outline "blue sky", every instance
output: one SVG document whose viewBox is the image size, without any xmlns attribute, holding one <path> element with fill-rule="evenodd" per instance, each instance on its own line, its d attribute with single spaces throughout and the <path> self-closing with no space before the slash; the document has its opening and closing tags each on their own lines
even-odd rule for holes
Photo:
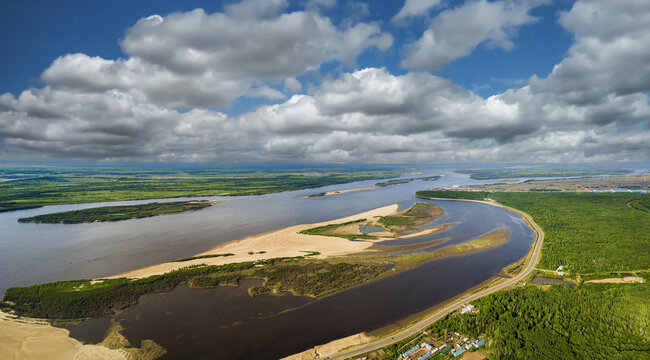
<svg viewBox="0 0 650 360">
<path fill-rule="evenodd" d="M 334 0 L 290 1 L 279 0 L 211 1 L 61 1 L 53 2 L 8 0 L 0 3 L 0 37 L 6 54 L 0 62 L 0 160 L 57 158 L 105 161 L 382 162 L 536 161 L 648 161 L 648 81 L 644 81 L 648 52 L 619 47 L 628 40 L 642 49 L 650 31 L 643 23 L 650 9 L 642 2 L 626 0 L 614 4 L 596 0 L 469 0 L 465 1 L 421 0 L 369 2 Z M 626 55 L 630 58 L 613 63 L 609 52 Z M 639 75 L 631 79 L 626 68 L 638 64 Z M 263 41 L 265 26 L 273 27 Z M 106 109 L 97 120 L 97 109 Z M 377 113 L 386 104 L 387 112 Z"/>
<path fill-rule="evenodd" d="M 108 2 L 72 0 L 48 2 L 30 0 L 18 1 L 11 0 L 1 3 L 0 22 L 0 39 L 7 50 L 15 55 L 0 58 L 0 77 L 2 81 L 0 92 L 10 92 L 16 96 L 26 88 L 43 86 L 38 76 L 56 58 L 64 54 L 78 52 L 113 59 L 125 56 L 118 44 L 126 29 L 142 18 L 154 14 L 166 15 L 173 12 L 181 12 L 201 8 L 208 12 L 222 11 L 224 2 L 214 1 L 129 1 L 117 0 Z M 525 80 L 534 73 L 545 77 L 564 56 L 571 43 L 571 35 L 556 22 L 557 12 L 570 6 L 571 1 L 561 1 L 533 9 L 530 13 L 539 18 L 539 22 L 521 27 L 516 38 L 517 46 L 510 51 L 482 47 L 470 55 L 451 64 L 436 73 L 486 97 L 505 91 L 513 85 L 512 80 Z M 402 5 L 398 0 L 368 3 L 369 14 L 363 20 L 378 21 L 394 35 L 396 43 L 414 42 L 429 24 L 423 18 L 408 26 L 394 26 L 389 19 L 398 12 Z M 359 57 L 356 67 L 385 67 L 395 74 L 403 74 L 406 70 L 400 67 L 400 51 L 396 47 L 384 52 L 368 52 Z M 340 24 L 351 10 L 344 6 L 329 9 L 324 13 Z M 339 64 L 323 64 L 320 72 L 337 71 Z M 293 2 L 289 8 L 300 9 L 300 2 Z M 432 9 L 429 13 L 433 16 L 443 9 Z M 251 102 L 239 106 L 242 112 Z"/>
</svg>

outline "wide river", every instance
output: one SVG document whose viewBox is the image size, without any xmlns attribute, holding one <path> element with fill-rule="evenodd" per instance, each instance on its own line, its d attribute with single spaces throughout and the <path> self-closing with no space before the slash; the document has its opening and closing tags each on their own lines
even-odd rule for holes
<svg viewBox="0 0 650 360">
<path fill-rule="evenodd" d="M 511 235 L 507 243 L 485 251 L 433 260 L 415 268 L 318 300 L 303 297 L 267 295 L 249 297 L 245 289 L 248 283 L 238 287 L 221 287 L 214 289 L 192 289 L 182 286 L 172 292 L 143 296 L 137 305 L 120 312 L 115 318 L 125 327 L 124 333 L 135 345 L 142 339 L 153 339 L 169 351 L 164 359 L 207 358 L 277 358 L 362 331 L 370 331 L 393 324 L 453 297 L 487 280 L 524 255 L 530 247 L 535 236 L 520 217 L 502 208 L 479 203 L 445 200 L 432 202 L 445 209 L 445 215 L 428 225 L 454 223 L 448 230 L 437 234 L 395 242 L 395 245 L 443 239 L 447 240 L 433 247 L 438 248 L 469 240 L 497 228 L 507 228 Z M 240 197 L 209 197 L 226 202 L 196 212 L 117 222 L 82 224 L 45 224 L 17 223 L 18 218 L 54 212 L 117 204 L 144 203 L 152 200 L 93 204 L 60 205 L 0 214 L 0 262 L 4 270 L 0 273 L 0 292 L 9 287 L 61 280 L 102 277 L 202 252 L 226 242 L 292 225 L 330 220 L 396 203 L 405 208 L 415 203 L 415 191 L 435 187 L 487 183 L 468 179 L 467 175 L 441 171 L 411 176 L 446 175 L 436 182 L 416 180 L 409 183 L 371 190 L 314 198 L 301 198 L 312 193 L 372 186 L 378 181 L 368 181 L 260 196 Z M 108 321 L 100 319 L 87 322 L 72 329 L 72 335 L 83 340 L 95 340 L 102 335 Z"/>
</svg>

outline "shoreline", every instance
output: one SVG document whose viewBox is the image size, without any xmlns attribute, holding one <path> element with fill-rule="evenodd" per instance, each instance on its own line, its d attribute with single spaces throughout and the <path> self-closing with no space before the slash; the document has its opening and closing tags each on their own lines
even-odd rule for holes
<svg viewBox="0 0 650 360">
<path fill-rule="evenodd" d="M 328 236 L 300 234 L 299 232 L 310 228 L 335 224 L 339 224 L 363 218 L 371 219 L 396 213 L 399 209 L 397 203 L 342 218 L 317 223 L 296 225 L 222 244 L 207 251 L 194 255 L 198 257 L 208 255 L 231 253 L 233 256 L 200 258 L 181 262 L 167 262 L 125 272 L 104 278 L 108 279 L 124 277 L 133 278 L 142 278 L 154 275 L 158 275 L 189 266 L 202 264 L 211 265 L 221 265 L 249 261 L 254 261 L 282 257 L 304 256 L 310 252 L 319 252 L 313 258 L 323 259 L 328 257 L 348 255 L 365 251 L 373 245 L 373 240 L 350 241 L 346 239 Z"/>
<path fill-rule="evenodd" d="M 535 238 L 528 252 L 518 260 L 503 268 L 502 271 L 522 261 L 527 264 L 526 268 L 511 278 L 505 279 L 499 276 L 494 276 L 458 295 L 431 307 L 425 314 L 418 317 L 414 314 L 417 320 L 411 320 L 410 324 L 404 327 L 395 329 L 388 329 L 385 333 L 377 335 L 371 341 L 351 347 L 341 348 L 325 358 L 330 359 L 345 359 L 369 353 L 375 351 L 404 339 L 427 328 L 431 324 L 441 319 L 449 313 L 456 310 L 465 304 L 498 291 L 509 288 L 529 276 L 540 259 L 542 246 L 545 233 L 534 221 L 530 215 L 522 211 L 508 207 L 495 201 L 437 198 L 416 196 L 416 198 L 435 200 L 467 201 L 481 203 L 504 208 L 520 216 L 526 224 L 535 234 Z M 371 335 L 383 329 L 376 329 L 366 334 Z M 408 322 L 409 317 L 403 320 Z"/>
<path fill-rule="evenodd" d="M 352 192 L 363 191 L 367 191 L 379 189 L 380 188 L 375 186 L 373 187 L 369 187 L 357 188 L 334 191 L 331 191 L 323 193 L 318 193 L 310 195 L 299 197 L 302 199 L 315 198 L 327 196 L 337 195 Z"/>
</svg>

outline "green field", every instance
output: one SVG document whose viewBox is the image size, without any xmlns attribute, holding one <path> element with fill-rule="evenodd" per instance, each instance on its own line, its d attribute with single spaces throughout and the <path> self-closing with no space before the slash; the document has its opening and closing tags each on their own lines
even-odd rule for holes
<svg viewBox="0 0 650 360">
<path fill-rule="evenodd" d="M 470 174 L 470 179 L 482 180 L 506 178 L 535 177 L 559 177 L 582 176 L 590 176 L 606 174 L 609 175 L 623 175 L 632 172 L 628 169 L 581 169 L 559 168 L 535 167 L 531 168 L 496 169 L 480 169 L 456 170 L 457 173 Z"/>
<path fill-rule="evenodd" d="M 222 284 L 236 284 L 239 279 L 247 278 L 266 279 L 263 289 L 253 290 L 258 292 L 279 291 L 290 291 L 298 295 L 320 297 L 362 283 L 378 276 L 387 271 L 385 267 L 379 264 L 338 262 L 338 263 L 316 260 L 307 260 L 302 257 L 295 258 L 281 258 L 213 266 L 193 266 L 160 275 L 134 280 L 123 278 L 102 280 L 97 282 L 89 280 L 66 281 L 22 287 L 15 287 L 7 290 L 0 308 L 12 311 L 20 315 L 41 318 L 73 319 L 90 317 L 111 316 L 114 311 L 135 304 L 140 296 L 147 293 L 172 290 L 181 283 L 187 283 L 195 287 L 210 287 Z"/>
<path fill-rule="evenodd" d="M 18 219 L 19 222 L 54 223 L 64 223 L 68 224 L 93 222 L 98 221 L 117 221 L 155 216 L 167 214 L 171 214 L 197 210 L 212 206 L 213 204 L 207 201 L 182 201 L 178 202 L 153 203 L 125 206 L 109 206 L 40 215 L 32 217 Z"/>
<path fill-rule="evenodd" d="M 383 168 L 364 170 L 342 169 L 279 169 L 259 170 L 237 169 L 185 169 L 163 168 L 108 167 L 4 166 L 0 166 L 0 178 L 17 180 L 0 181 L 0 211 L 12 210 L 20 208 L 47 205 L 162 198 L 228 195 L 257 195 L 285 191 L 303 189 L 365 180 L 390 178 L 398 176 L 402 172 L 395 169 Z"/>
<path fill-rule="evenodd" d="M 489 197 L 503 204 L 530 214 L 534 220 L 544 231 L 545 235 L 539 267 L 553 270 L 562 264 L 571 274 L 650 269 L 650 215 L 626 204 L 647 204 L 650 194 L 618 193 L 548 193 L 526 192 L 501 192 L 421 191 L 416 194 L 423 197 L 460 198 L 480 200 Z"/>
</svg>

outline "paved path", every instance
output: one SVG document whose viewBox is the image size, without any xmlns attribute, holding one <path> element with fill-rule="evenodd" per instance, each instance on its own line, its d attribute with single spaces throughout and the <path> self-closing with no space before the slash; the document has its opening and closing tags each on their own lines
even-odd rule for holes
<svg viewBox="0 0 650 360">
<path fill-rule="evenodd" d="M 494 202 L 481 201 L 477 201 L 505 208 L 518 214 L 526 221 L 536 234 L 532 256 L 524 271 L 512 278 L 449 304 L 421 321 L 389 337 L 379 339 L 375 341 L 352 348 L 325 358 L 326 359 L 345 359 L 356 356 L 379 349 L 409 337 L 426 329 L 429 325 L 461 307 L 467 303 L 513 285 L 525 278 L 533 271 L 539 259 L 541 249 L 544 237 L 544 233 L 540 227 L 535 223 L 529 215 L 520 211 Z M 467 201 L 474 201 L 476 200 L 464 200 Z"/>
</svg>

